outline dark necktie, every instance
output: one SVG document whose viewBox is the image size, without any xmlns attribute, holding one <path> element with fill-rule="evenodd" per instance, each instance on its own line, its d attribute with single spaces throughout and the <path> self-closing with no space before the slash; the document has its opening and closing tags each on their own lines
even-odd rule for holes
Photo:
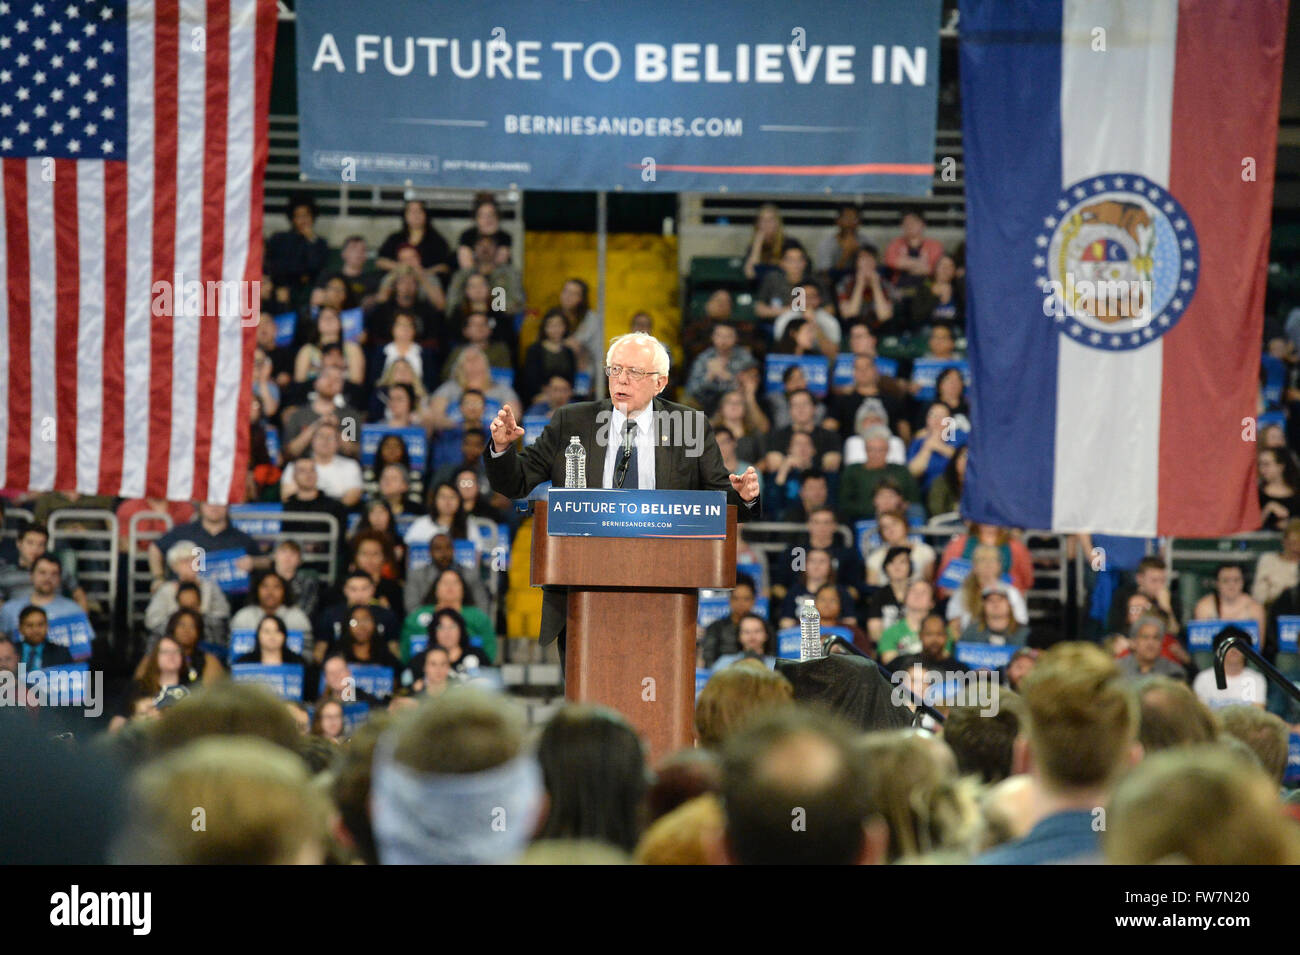
<svg viewBox="0 0 1300 955">
<path fill-rule="evenodd" d="M 623 478 L 617 482 L 617 487 L 624 489 L 639 489 L 639 478 L 638 455 L 636 442 L 637 432 L 637 424 L 630 420 L 625 423 L 625 435 L 618 469 Z"/>
</svg>

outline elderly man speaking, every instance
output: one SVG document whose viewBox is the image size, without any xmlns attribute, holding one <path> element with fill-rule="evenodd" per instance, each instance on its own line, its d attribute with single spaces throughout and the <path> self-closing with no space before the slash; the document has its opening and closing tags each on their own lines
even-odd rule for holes
<svg viewBox="0 0 1300 955">
<path fill-rule="evenodd" d="M 670 359 L 666 348 L 651 335 L 637 332 L 614 338 L 605 357 L 610 399 L 561 406 L 533 445 L 517 453 L 513 444 L 525 434 L 507 406 L 491 422 L 492 444 L 486 465 L 491 487 L 512 498 L 524 497 L 537 485 L 550 479 L 556 487 L 564 487 L 565 451 L 572 436 L 577 435 L 586 449 L 587 487 L 635 489 L 725 490 L 741 521 L 759 517 L 759 477 L 752 466 L 741 475 L 729 475 L 710 426 L 703 412 L 658 397 L 668 383 Z M 543 646 L 558 639 L 563 662 L 567 599 L 565 588 L 547 588 L 544 596 L 540 640 Z"/>
</svg>

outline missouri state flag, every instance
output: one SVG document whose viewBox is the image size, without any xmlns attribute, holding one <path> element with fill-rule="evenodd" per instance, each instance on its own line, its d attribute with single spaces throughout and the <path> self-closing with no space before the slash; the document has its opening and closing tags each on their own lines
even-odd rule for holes
<svg viewBox="0 0 1300 955">
<path fill-rule="evenodd" d="M 960 61 L 967 209 L 968 332 L 973 383 L 971 453 L 962 513 L 976 521 L 1029 528 L 1136 535 L 1214 536 L 1259 528 L 1254 435 L 1286 15 L 1285 0 L 962 0 Z"/>
</svg>

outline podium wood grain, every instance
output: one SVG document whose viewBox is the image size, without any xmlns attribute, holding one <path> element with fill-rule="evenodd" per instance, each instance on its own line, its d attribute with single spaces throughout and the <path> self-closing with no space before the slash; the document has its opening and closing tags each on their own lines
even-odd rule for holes
<svg viewBox="0 0 1300 955">
<path fill-rule="evenodd" d="M 729 588 L 735 586 L 736 515 L 734 506 L 728 506 L 726 539 L 552 537 L 547 534 L 545 502 L 538 502 L 534 512 L 531 584 L 568 587 L 566 699 L 611 707 L 624 715 L 643 737 L 652 762 L 693 743 L 698 588 Z"/>
</svg>

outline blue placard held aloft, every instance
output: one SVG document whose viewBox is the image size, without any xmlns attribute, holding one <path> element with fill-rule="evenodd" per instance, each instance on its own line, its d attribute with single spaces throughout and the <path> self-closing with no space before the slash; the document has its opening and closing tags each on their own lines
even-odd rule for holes
<svg viewBox="0 0 1300 955">
<path fill-rule="evenodd" d="M 490 376 L 494 384 L 503 385 L 509 388 L 513 388 L 514 380 L 514 371 L 510 368 L 500 368 L 495 366 L 490 368 Z"/>
<path fill-rule="evenodd" d="M 265 665 L 259 664 L 236 664 L 231 667 L 231 679 L 237 683 L 255 683 L 267 686 L 280 698 L 287 701 L 300 701 L 303 695 L 304 667 L 300 664 Z"/>
<path fill-rule="evenodd" d="M 67 648 L 75 662 L 90 659 L 94 632 L 86 613 L 78 611 L 48 619 L 47 641 L 51 643 Z"/>
<path fill-rule="evenodd" d="M 224 593 L 245 594 L 249 588 L 249 573 L 238 566 L 238 561 L 248 556 L 244 551 L 237 549 L 230 549 L 205 553 L 203 560 L 203 566 L 199 574 L 202 578 L 213 580 Z"/>
<path fill-rule="evenodd" d="M 914 361 L 911 380 L 920 386 L 917 396 L 920 401 L 932 401 L 935 397 L 935 390 L 938 378 L 946 368 L 955 367 L 960 370 L 966 386 L 970 387 L 970 373 L 968 361 L 961 359 L 947 359 L 919 358 Z"/>
<path fill-rule="evenodd" d="M 86 691 L 90 682 L 89 665 L 85 662 L 47 666 L 28 672 L 26 676 L 29 690 L 38 690 L 40 705 L 55 706 L 81 707 L 86 704 Z"/>
<path fill-rule="evenodd" d="M 281 533 L 283 506 L 276 503 L 258 503 L 256 504 L 242 504 L 237 509 L 232 509 L 229 516 L 232 525 L 250 536 L 268 536 Z"/>
<path fill-rule="evenodd" d="M 400 437 L 405 445 L 412 470 L 422 472 L 426 465 L 428 450 L 427 435 L 421 427 L 398 427 L 382 424 L 364 424 L 361 433 L 361 464 L 365 467 L 373 467 L 378 447 L 385 436 L 394 435 Z"/>
<path fill-rule="evenodd" d="M 275 325 L 275 343 L 277 347 L 288 347 L 292 345 L 296 336 L 297 312 L 290 311 L 276 315 L 273 320 Z"/>
<path fill-rule="evenodd" d="M 978 642 L 958 641 L 954 646 L 954 656 L 957 661 L 970 669 L 1000 669 L 1006 666 L 1019 647 L 1015 645 L 998 645 Z"/>
<path fill-rule="evenodd" d="M 453 544 L 453 561 L 463 572 L 478 572 L 479 552 L 473 541 L 465 539 L 454 539 Z"/>
<path fill-rule="evenodd" d="M 770 620 L 769 614 L 770 610 L 769 598 L 766 596 L 757 596 L 754 601 L 752 612 L 766 620 Z"/>
<path fill-rule="evenodd" d="M 280 434 L 277 428 L 272 426 L 264 429 L 265 442 L 268 455 L 272 463 L 278 464 L 281 459 L 281 447 Z"/>
<path fill-rule="evenodd" d="M 551 487 L 547 494 L 548 534 L 553 536 L 648 537 L 671 538 L 724 538 L 726 534 L 726 494 L 719 491 L 573 489 Z"/>
<path fill-rule="evenodd" d="M 1278 651 L 1285 653 L 1300 653 L 1298 646 L 1298 635 L 1300 635 L 1300 616 L 1282 615 L 1277 618 L 1278 634 Z"/>
<path fill-rule="evenodd" d="M 575 395 L 588 395 L 592 394 L 592 376 L 590 371 L 578 371 L 575 375 L 573 390 Z"/>
<path fill-rule="evenodd" d="M 394 673 L 392 668 L 376 664 L 369 664 L 351 663 L 349 668 L 357 689 L 381 699 L 389 697 L 393 693 Z"/>
<path fill-rule="evenodd" d="M 1194 620 L 1187 623 L 1188 648 L 1194 652 L 1212 652 L 1214 639 L 1227 626 L 1235 626 L 1246 632 L 1251 638 L 1252 646 L 1257 650 L 1260 646 L 1260 635 L 1257 621 L 1251 620 Z"/>
<path fill-rule="evenodd" d="M 971 561 L 965 558 L 959 557 L 950 561 L 939 578 L 937 584 L 940 589 L 957 590 L 971 571 Z"/>
<path fill-rule="evenodd" d="M 358 340 L 363 330 L 363 310 L 359 307 L 343 310 L 339 313 L 342 327 L 342 336 L 345 342 L 354 342 Z"/>
<path fill-rule="evenodd" d="M 807 380 L 808 390 L 819 399 L 825 397 L 829 386 L 830 366 L 829 360 L 821 356 L 800 356 L 785 354 L 769 354 L 765 360 L 765 373 L 766 391 L 770 394 L 781 393 L 784 389 L 784 376 L 788 368 L 795 366 L 801 367 Z"/>
<path fill-rule="evenodd" d="M 712 623 L 729 615 L 730 611 L 730 599 L 726 592 L 719 594 L 712 593 L 708 596 L 701 595 L 699 599 L 697 617 L 697 625 L 706 628 Z"/>
<path fill-rule="evenodd" d="M 407 543 L 407 567 L 408 571 L 427 566 L 432 563 L 429 542 Z"/>
</svg>

